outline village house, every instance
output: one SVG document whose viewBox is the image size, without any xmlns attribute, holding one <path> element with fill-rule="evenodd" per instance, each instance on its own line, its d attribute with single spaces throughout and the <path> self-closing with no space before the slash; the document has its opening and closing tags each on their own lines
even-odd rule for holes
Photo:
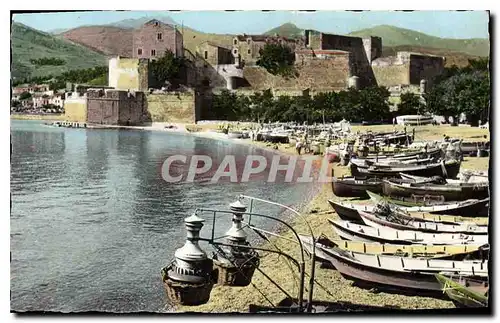
<svg viewBox="0 0 500 323">
<path fill-rule="evenodd" d="M 60 107 L 62 108 L 64 105 L 64 94 L 56 94 L 52 96 L 50 96 L 49 100 L 49 104 Z"/>
<path fill-rule="evenodd" d="M 182 35 L 175 25 L 166 24 L 158 20 L 154 19 L 147 22 L 139 28 L 133 31 L 133 58 L 140 58 L 155 59 L 163 56 L 166 51 L 169 50 L 177 57 L 183 57 L 183 37 Z"/>
<path fill-rule="evenodd" d="M 32 98 L 34 108 L 40 108 L 44 106 L 49 104 L 49 101 L 50 97 L 46 95 L 38 95 L 34 94 Z"/>
</svg>

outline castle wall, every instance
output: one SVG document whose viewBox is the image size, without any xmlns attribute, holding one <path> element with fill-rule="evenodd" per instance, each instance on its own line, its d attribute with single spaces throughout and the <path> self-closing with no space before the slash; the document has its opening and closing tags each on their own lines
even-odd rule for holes
<svg viewBox="0 0 500 323">
<path fill-rule="evenodd" d="M 72 122 L 87 122 L 87 96 L 79 96 L 75 93 L 67 97 L 64 103 L 65 116 L 65 120 Z"/>
<path fill-rule="evenodd" d="M 143 92 L 131 92 L 115 90 L 90 90 L 87 94 L 87 122 L 97 124 L 120 125 L 137 125 L 142 123 L 145 117 L 144 94 Z"/>
<path fill-rule="evenodd" d="M 200 106 L 196 104 L 196 94 L 191 90 L 190 92 L 172 92 L 157 94 L 154 93 L 146 95 L 147 105 L 147 111 L 151 117 L 151 121 L 156 122 L 187 123 L 195 123 L 199 117 L 196 110 L 200 110 Z"/>
<path fill-rule="evenodd" d="M 273 75 L 268 72 L 262 67 L 245 67 L 243 70 L 243 75 L 253 89 L 259 90 L 263 90 L 271 88 L 279 90 L 297 90 L 308 89 L 335 91 L 346 88 L 350 74 L 350 58 L 348 53 L 342 53 L 335 55 L 330 55 L 324 59 L 306 59 L 297 61 L 295 66 L 299 76 L 295 78 L 286 79 L 282 77 Z"/>
<path fill-rule="evenodd" d="M 109 60 L 108 85 L 113 88 L 123 90 L 144 91 L 148 89 L 148 62 L 144 59 L 115 57 Z"/>
<path fill-rule="evenodd" d="M 431 86 L 432 79 L 436 76 L 442 74 L 444 71 L 444 66 L 445 62 L 443 57 L 423 55 L 414 54 L 412 53 L 409 60 L 410 69 L 409 84 L 413 84 L 418 85 L 422 79 L 427 80 L 429 86 Z"/>
<path fill-rule="evenodd" d="M 362 38 L 328 34 L 322 34 L 320 36 L 320 50 L 339 50 L 349 52 L 351 56 L 350 59 L 350 74 L 360 78 L 360 86 L 363 87 L 371 86 L 376 84 L 376 80 L 370 65 L 370 62 L 366 54 L 364 43 Z"/>
<path fill-rule="evenodd" d="M 398 85 L 403 84 L 409 84 L 410 81 L 409 76 L 409 64 L 401 64 L 399 65 L 378 66 L 374 65 L 372 66 L 373 72 L 376 78 L 378 86 L 382 86 L 389 87 Z"/>
</svg>

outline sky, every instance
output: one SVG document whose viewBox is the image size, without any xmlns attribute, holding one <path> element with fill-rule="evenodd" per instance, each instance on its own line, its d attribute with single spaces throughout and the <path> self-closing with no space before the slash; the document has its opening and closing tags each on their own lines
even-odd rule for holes
<svg viewBox="0 0 500 323">
<path fill-rule="evenodd" d="M 203 32 L 235 34 L 243 33 L 252 34 L 258 34 L 288 22 L 293 23 L 302 29 L 313 29 L 325 32 L 344 34 L 361 29 L 385 24 L 414 30 L 435 36 L 446 38 L 488 38 L 488 13 L 484 11 L 415 11 L 411 12 L 393 11 L 364 11 L 360 12 L 338 11 L 318 11 L 314 12 L 294 11 L 236 11 L 232 12 L 220 11 L 90 11 L 80 12 L 14 14 L 13 20 L 43 31 L 51 31 L 55 29 L 69 29 L 84 25 L 99 25 L 108 24 L 121 20 L 138 18 L 146 16 L 169 16 L 178 23 Z"/>
</svg>

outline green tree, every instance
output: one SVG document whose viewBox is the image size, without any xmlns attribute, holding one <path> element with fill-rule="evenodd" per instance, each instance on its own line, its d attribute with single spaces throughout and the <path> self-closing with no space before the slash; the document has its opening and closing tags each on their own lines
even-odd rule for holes
<svg viewBox="0 0 500 323">
<path fill-rule="evenodd" d="M 213 96 L 212 101 L 212 110 L 211 117 L 217 120 L 226 120 L 233 121 L 237 120 L 238 115 L 237 106 L 236 106 L 238 98 L 235 93 L 227 90 L 223 90 L 218 94 Z"/>
<path fill-rule="evenodd" d="M 292 51 L 290 47 L 280 44 L 269 43 L 259 50 L 260 59 L 257 61 L 257 65 L 263 67 L 270 73 L 274 75 L 279 75 L 285 77 L 290 77 L 295 76 L 296 72 L 294 68 L 295 56 L 294 52 Z"/>
<path fill-rule="evenodd" d="M 184 59 L 180 57 L 176 57 L 172 51 L 167 50 L 164 55 L 164 56 L 150 63 L 149 68 L 151 72 L 153 78 L 153 82 L 155 87 L 162 87 L 168 82 L 174 85 L 178 85 L 181 72 L 184 65 Z"/>
<path fill-rule="evenodd" d="M 490 103 L 490 81 L 488 72 L 475 71 L 468 73 L 460 73 L 449 78 L 443 81 L 431 89 L 430 93 L 426 96 L 429 111 L 437 115 L 442 115 L 446 117 L 452 116 L 456 121 L 462 112 L 467 116 L 468 121 L 476 125 L 481 117 L 485 118 L 488 115 Z"/>
<path fill-rule="evenodd" d="M 424 105 L 422 104 L 420 96 L 414 93 L 410 92 L 406 92 L 401 94 L 400 98 L 401 102 L 398 105 L 398 115 L 411 115 L 420 114 L 424 112 Z"/>
<path fill-rule="evenodd" d="M 262 122 L 269 121 L 266 118 L 266 111 L 272 108 L 274 104 L 274 98 L 271 90 L 267 89 L 267 90 L 261 92 L 257 92 L 253 94 L 250 98 L 251 108 L 251 118 L 253 121 Z"/>
<path fill-rule="evenodd" d="M 24 92 L 20 94 L 19 98 L 20 100 L 24 100 L 32 98 L 32 97 L 31 93 L 27 92 Z"/>
<path fill-rule="evenodd" d="M 363 89 L 359 91 L 359 102 L 358 117 L 360 121 L 366 120 L 367 121 L 380 121 L 386 119 L 390 117 L 390 109 L 389 105 L 388 100 L 390 93 L 387 88 L 374 86 Z"/>
</svg>

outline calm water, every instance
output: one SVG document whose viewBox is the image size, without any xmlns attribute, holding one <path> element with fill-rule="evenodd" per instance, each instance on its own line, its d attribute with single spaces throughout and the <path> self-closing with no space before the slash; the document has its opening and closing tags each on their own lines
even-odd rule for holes
<svg viewBox="0 0 500 323">
<path fill-rule="evenodd" d="M 136 131 L 66 129 L 47 127 L 36 121 L 11 121 L 11 309 L 17 311 L 104 311 L 123 312 L 146 311 L 166 312 L 164 291 L 159 270 L 172 259 L 175 249 L 182 245 L 185 237 L 183 219 L 191 214 L 197 207 L 224 208 L 241 193 L 269 199 L 290 205 L 302 203 L 310 192 L 311 184 L 292 185 L 285 183 L 271 185 L 257 179 L 245 184 L 227 183 L 212 184 L 201 178 L 194 183 L 166 183 L 160 173 L 162 163 L 170 154 L 208 154 L 220 160 L 228 153 L 244 158 L 249 154 L 260 154 L 272 159 L 272 154 L 253 147 L 176 134 Z M 230 219 L 222 218 L 216 227 L 216 233 L 221 234 L 229 228 Z M 209 237 L 211 225 L 208 220 L 201 234 Z M 278 208 L 259 208 L 269 214 L 278 214 Z M 263 226 L 269 227 L 271 223 L 261 222 Z M 278 180 L 283 179 L 284 174 L 278 174 Z M 203 244 L 205 251 L 210 249 Z"/>
</svg>

